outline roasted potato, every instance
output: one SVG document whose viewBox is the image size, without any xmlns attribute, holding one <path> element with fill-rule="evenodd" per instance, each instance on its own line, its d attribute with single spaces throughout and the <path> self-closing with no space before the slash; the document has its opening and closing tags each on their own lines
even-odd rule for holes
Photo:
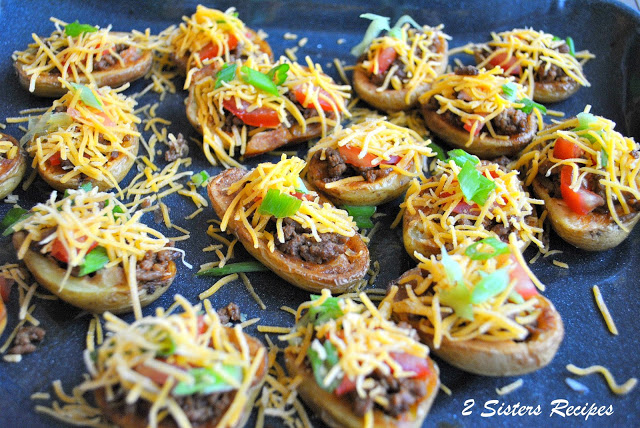
<svg viewBox="0 0 640 428">
<path fill-rule="evenodd" d="M 0 132 L 0 140 L 9 141 L 18 147 L 18 153 L 16 157 L 12 159 L 7 159 L 0 155 L 0 199 L 4 198 L 16 188 L 24 176 L 26 169 L 26 155 L 24 151 L 20 146 L 19 142 L 14 137 Z"/>
</svg>

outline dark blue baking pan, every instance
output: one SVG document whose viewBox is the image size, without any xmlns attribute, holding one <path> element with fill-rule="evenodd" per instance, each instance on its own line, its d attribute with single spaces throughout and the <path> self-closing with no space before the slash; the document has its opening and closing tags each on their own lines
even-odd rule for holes
<svg viewBox="0 0 640 428">
<path fill-rule="evenodd" d="M 510 395 L 498 397 L 495 390 L 518 378 L 487 378 L 464 373 L 439 360 L 442 382 L 453 391 L 452 397 L 440 392 L 424 426 L 453 427 L 500 426 L 634 426 L 640 425 L 640 388 L 623 397 L 612 394 L 600 376 L 579 379 L 590 391 L 581 394 L 570 389 L 565 382 L 567 363 L 583 366 L 602 364 L 609 367 L 619 382 L 640 374 L 639 328 L 640 229 L 615 249 L 593 254 L 570 247 L 552 235 L 551 246 L 564 252 L 555 257 L 571 266 L 568 270 L 554 266 L 549 259 L 541 259 L 531 267 L 548 288 L 546 293 L 564 318 L 566 336 L 556 357 L 548 367 L 523 377 L 524 385 Z M 393 21 L 405 13 L 430 26 L 444 23 L 452 47 L 488 40 L 490 32 L 528 26 L 573 39 L 578 49 L 588 49 L 597 56 L 584 69 L 592 87 L 582 88 L 573 98 L 552 107 L 573 116 L 591 103 L 592 111 L 616 121 L 620 132 L 640 140 L 640 13 L 613 1 L 525 0 L 497 1 L 469 0 L 454 2 L 444 0 L 420 1 L 291 1 L 247 0 L 234 2 L 220 1 L 207 6 L 225 9 L 234 5 L 248 26 L 269 32 L 268 40 L 277 56 L 297 42 L 284 40 L 284 32 L 293 32 L 310 41 L 296 53 L 300 59 L 308 55 L 337 79 L 335 68 L 329 65 L 335 57 L 354 63 L 348 50 L 360 40 L 369 22 L 357 17 L 368 11 L 391 17 Z M 38 99 L 20 88 L 11 64 L 11 52 L 25 47 L 31 40 L 31 34 L 48 35 L 51 31 L 50 15 L 69 22 L 76 20 L 102 26 L 112 24 L 115 31 L 145 30 L 157 32 L 195 12 L 196 1 L 21 1 L 7 0 L 0 2 L 0 20 L 4 29 L 0 42 L 0 122 L 24 109 L 49 105 L 50 101 Z M 61 302 L 37 301 L 36 315 L 48 333 L 39 349 L 16 364 L 0 361 L 0 427 L 55 427 L 63 425 L 35 411 L 31 395 L 38 391 L 52 392 L 51 381 L 61 379 L 67 391 L 82 380 L 84 369 L 81 357 L 90 317 Z M 295 307 L 309 295 L 287 284 L 270 272 L 249 274 L 268 310 L 261 310 L 239 281 L 227 285 L 212 298 L 215 307 L 236 301 L 248 318 L 261 317 L 261 324 L 290 326 L 293 318 L 277 308 L 283 305 Z M 388 230 L 397 209 L 397 203 L 382 207 L 382 228 L 370 244 L 372 260 L 378 260 L 382 267 L 375 286 L 382 287 L 412 266 L 402 247 L 399 230 Z M 210 209 L 192 221 L 183 220 L 195 207 L 178 195 L 166 199 L 175 223 L 192 231 L 192 239 L 178 243 L 194 266 L 209 261 L 202 248 L 212 243 L 206 235 L 206 219 L 215 217 Z M 193 302 L 215 279 L 197 277 L 182 265 L 172 289 L 143 313 L 150 314 L 155 306 L 168 306 L 177 292 Z M 167 97 L 157 114 L 173 121 L 168 131 L 196 137 L 186 119 L 183 105 L 184 91 Z M 565 400 L 569 406 L 611 406 L 613 414 L 604 416 L 568 416 L 565 409 L 553 412 L 553 400 Z M 599 285 L 621 335 L 610 335 L 594 302 L 591 286 Z M 27 192 L 18 191 L 20 205 L 27 208 L 45 199 L 50 189 L 38 179 Z M 507 405 L 540 407 L 540 415 L 514 416 L 507 414 Z M 199 149 L 192 144 L 193 170 L 220 171 L 209 166 Z M 10 318 L 4 340 L 15 325 L 17 316 L 17 292 L 12 293 L 8 308 Z M 16 260 L 8 238 L 1 238 L 0 264 Z M 15 124 L 4 130 L 19 138 L 22 134 Z M 147 83 L 137 81 L 129 91 L 138 91 Z M 265 156 L 251 161 L 250 165 L 275 158 Z M 5 214 L 10 205 L 0 203 L 0 216 Z M 158 226 L 168 237 L 180 234 Z M 152 94 L 141 100 L 141 104 L 156 101 Z M 280 420 L 268 420 L 268 426 L 281 426 Z M 238 251 L 237 260 L 249 257 L 242 251 Z M 464 62 L 471 62 L 471 57 L 459 57 Z M 323 426 L 316 417 L 313 424 Z"/>
</svg>

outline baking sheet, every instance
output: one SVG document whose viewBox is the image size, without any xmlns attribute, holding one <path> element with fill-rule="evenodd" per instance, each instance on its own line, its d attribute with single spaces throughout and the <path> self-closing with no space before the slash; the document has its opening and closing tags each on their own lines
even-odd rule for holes
<svg viewBox="0 0 640 428">
<path fill-rule="evenodd" d="M 567 363 L 583 367 L 598 363 L 609 367 L 619 383 L 639 374 L 640 354 L 637 343 L 640 307 L 638 289 L 640 229 L 616 249 L 600 253 L 589 253 L 570 248 L 552 235 L 551 246 L 564 252 L 554 258 L 569 264 L 569 271 L 552 265 L 550 259 L 539 260 L 531 267 L 548 288 L 547 294 L 563 317 L 566 331 L 564 342 L 552 364 L 534 374 L 523 376 L 524 387 L 502 398 L 494 390 L 515 381 L 518 377 L 490 378 L 466 374 L 439 361 L 442 382 L 453 391 L 452 397 L 440 392 L 424 426 L 542 426 L 637 426 L 640 415 L 639 388 L 623 398 L 613 395 L 598 375 L 580 379 L 591 390 L 583 395 L 573 391 L 565 384 Z M 592 87 L 581 89 L 575 97 L 552 107 L 572 115 L 582 111 L 586 103 L 593 105 L 592 111 L 616 121 L 619 131 L 640 141 L 640 14 L 625 6 L 609 1 L 458 1 L 380 1 L 374 6 L 365 1 L 340 2 L 326 1 L 309 2 L 241 1 L 206 4 L 221 9 L 236 5 L 241 17 L 251 28 L 268 31 L 268 41 L 277 56 L 298 43 L 282 37 L 287 31 L 309 40 L 297 53 L 299 60 L 308 55 L 337 79 L 331 60 L 335 57 L 354 63 L 347 51 L 360 40 L 369 22 L 358 18 L 361 13 L 371 12 L 395 18 L 408 13 L 419 22 L 434 25 L 445 23 L 445 32 L 452 36 L 450 47 L 488 40 L 489 32 L 528 26 L 574 39 L 578 50 L 587 48 L 597 56 L 584 68 Z M 0 44 L 0 122 L 26 108 L 48 106 L 51 101 L 38 99 L 20 89 L 9 59 L 13 50 L 25 48 L 33 32 L 47 36 L 54 28 L 47 18 L 54 16 L 68 22 L 79 21 L 105 26 L 112 23 L 115 31 L 144 30 L 159 31 L 193 13 L 198 2 L 127 1 L 85 2 L 68 0 L 52 2 L 0 1 L 0 18 L 4 28 Z M 34 314 L 48 334 L 36 353 L 25 356 L 18 365 L 0 361 L 0 426 L 54 427 L 63 425 L 33 410 L 36 403 L 29 398 L 34 392 L 52 392 L 51 382 L 61 378 L 66 391 L 80 382 L 84 371 L 81 355 L 90 318 L 62 302 L 38 301 Z M 249 274 L 251 281 L 268 308 L 263 312 L 238 281 L 224 286 L 211 300 L 217 308 L 235 300 L 248 318 L 261 317 L 260 324 L 290 326 L 293 318 L 277 308 L 283 305 L 294 307 L 309 297 L 269 272 Z M 387 216 L 370 245 L 372 261 L 379 260 L 382 268 L 375 285 L 381 288 L 413 265 L 402 247 L 400 231 L 387 228 L 397 212 L 397 201 L 380 208 Z M 191 222 L 183 219 L 196 208 L 184 198 L 174 194 L 166 200 L 175 223 L 192 231 L 192 239 L 178 243 L 195 267 L 212 259 L 200 250 L 213 242 L 206 235 L 206 219 L 216 217 L 209 208 Z M 176 292 L 196 303 L 198 294 L 213 284 L 214 278 L 195 278 L 193 272 L 179 265 L 179 274 L 170 291 L 143 312 L 150 315 L 156 306 L 168 306 Z M 183 107 L 184 91 L 167 97 L 157 114 L 172 121 L 169 131 L 196 137 L 185 116 Z M 551 414 L 554 400 L 560 399 L 572 406 L 612 406 L 612 416 L 565 416 Z M 591 287 L 598 284 L 620 331 L 620 337 L 610 335 L 592 298 Z M 17 191 L 23 208 L 45 199 L 51 189 L 38 179 L 27 192 Z M 524 416 L 498 415 L 498 408 L 516 404 L 540 407 L 540 415 Z M 209 166 L 198 147 L 191 143 L 192 171 L 219 172 Z M 1 343 L 17 323 L 17 293 L 15 289 L 8 304 L 9 322 Z M 9 239 L 0 240 L 0 264 L 16 260 Z M 480 416 L 486 403 L 497 412 L 491 417 Z M 22 134 L 15 124 L 4 130 L 19 138 Z M 139 91 L 147 82 L 136 82 L 128 93 Z M 160 225 L 159 229 L 168 236 L 181 235 Z M 236 261 L 249 259 L 244 251 L 237 251 Z M 156 102 L 155 94 L 141 99 L 141 103 Z M 265 155 L 248 164 L 276 159 Z M 270 426 L 281 426 L 281 420 L 268 420 Z M 0 216 L 11 206 L 0 203 Z M 462 414 L 473 399 L 469 415 Z M 471 62 L 471 58 L 461 56 L 462 61 Z M 322 425 L 316 417 L 313 424 Z"/>
</svg>

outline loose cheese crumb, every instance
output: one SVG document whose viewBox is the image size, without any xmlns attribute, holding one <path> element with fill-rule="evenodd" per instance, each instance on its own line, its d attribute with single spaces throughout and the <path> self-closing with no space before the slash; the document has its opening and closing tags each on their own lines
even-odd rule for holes
<svg viewBox="0 0 640 428">
<path fill-rule="evenodd" d="M 603 375 L 611 391 L 618 395 L 624 395 L 632 391 L 637 384 L 638 380 L 635 378 L 628 379 L 624 384 L 620 385 L 617 384 L 610 371 L 606 368 L 600 365 L 595 365 L 585 368 L 580 368 L 572 364 L 567 364 L 566 369 L 573 374 L 580 376 L 589 375 L 595 373 L 599 373 Z"/>
<path fill-rule="evenodd" d="M 523 379 L 518 379 L 512 383 L 501 388 L 496 388 L 496 392 L 499 396 L 503 396 L 508 394 L 514 391 L 522 386 L 524 382 Z"/>
<path fill-rule="evenodd" d="M 592 289 L 596 303 L 603 317 L 610 332 L 615 335 L 619 334 L 616 326 L 605 303 L 599 288 L 597 285 L 594 285 Z"/>
</svg>

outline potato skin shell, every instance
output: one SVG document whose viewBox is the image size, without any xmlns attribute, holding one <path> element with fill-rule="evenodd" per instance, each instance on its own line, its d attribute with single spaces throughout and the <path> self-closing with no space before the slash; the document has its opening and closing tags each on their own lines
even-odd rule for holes
<svg viewBox="0 0 640 428">
<path fill-rule="evenodd" d="M 0 199 L 4 198 L 12 192 L 16 188 L 23 178 L 27 168 L 26 155 L 25 151 L 20 146 L 19 142 L 13 137 L 7 134 L 0 133 L 1 138 L 6 141 L 10 141 L 19 148 L 17 157 L 10 161 L 4 160 L 5 165 L 0 170 Z"/>
<path fill-rule="evenodd" d="M 565 241 L 578 248 L 589 251 L 604 251 L 615 247 L 627 238 L 640 219 L 640 213 L 636 212 L 629 218 L 622 222 L 629 231 L 624 230 L 611 218 L 610 214 L 598 213 L 590 213 L 586 215 L 580 215 L 572 211 L 562 199 L 552 198 L 542 183 L 546 179 L 538 176 L 532 182 L 533 191 L 537 197 L 544 200 L 548 214 L 548 218 L 555 232 Z"/>
<path fill-rule="evenodd" d="M 268 248 L 265 242 L 259 241 L 258 249 L 254 247 L 250 234 L 241 222 L 231 217 L 228 224 L 228 230 L 236 236 L 250 254 L 286 281 L 302 289 L 317 293 L 326 287 L 333 293 L 343 293 L 352 289 L 365 275 L 369 267 L 369 251 L 358 233 L 348 239 L 346 246 L 353 251 L 353 255 L 342 254 L 329 263 L 319 264 L 304 261 L 300 259 L 286 254 L 276 249 L 272 253 Z M 223 172 L 211 180 L 208 186 L 208 191 L 212 206 L 219 218 L 223 216 L 236 194 L 228 195 L 226 191 L 231 184 L 241 179 L 248 172 L 238 168 L 232 168 Z"/>
<path fill-rule="evenodd" d="M 124 84 L 138 79 L 144 76 L 151 68 L 153 61 L 153 51 L 142 51 L 142 55 L 135 62 L 128 66 L 123 67 L 118 63 L 106 70 L 91 72 L 98 87 L 107 86 L 114 87 L 118 87 Z M 67 90 L 58 80 L 59 75 L 46 73 L 37 77 L 33 94 L 42 97 L 56 98 L 65 94 Z M 28 91 L 30 84 L 30 78 L 23 69 L 24 65 L 16 61 L 14 67 L 21 86 Z M 89 80 L 81 74 L 77 82 L 70 75 L 68 80 L 77 83 L 84 84 L 88 84 Z M 114 32 L 110 34 L 122 35 L 127 33 L 120 33 Z"/>
<path fill-rule="evenodd" d="M 318 191 L 323 194 L 336 205 L 376 206 L 396 199 L 404 193 L 410 184 L 413 177 L 400 174 L 392 170 L 386 176 L 377 178 L 374 182 L 362 181 L 347 183 L 337 187 L 327 188 L 323 178 L 327 176 L 326 169 L 326 163 L 317 159 L 314 155 L 309 157 L 307 167 L 307 178 L 312 186 Z M 411 169 L 413 165 L 412 161 L 407 168 Z"/>
<path fill-rule="evenodd" d="M 557 352 L 564 336 L 564 327 L 560 315 L 550 301 L 541 295 L 537 295 L 542 312 L 537 322 L 540 330 L 533 333 L 523 343 L 510 340 L 490 342 L 475 339 L 467 341 L 450 341 L 443 337 L 439 350 L 434 348 L 433 336 L 420 329 L 420 320 L 411 319 L 408 315 L 393 313 L 392 317 L 397 321 L 405 321 L 412 325 L 417 331 L 422 342 L 431 348 L 433 353 L 455 367 L 468 372 L 485 376 L 512 376 L 530 373 L 549 364 Z M 420 268 L 415 268 L 408 271 L 389 285 L 388 290 L 403 278 L 412 275 L 421 275 Z M 406 296 L 406 290 L 399 286 L 394 301 L 400 301 Z M 414 281 L 409 281 L 412 286 L 416 285 Z"/>
<path fill-rule="evenodd" d="M 528 144 L 533 138 L 537 132 L 538 126 L 536 118 L 534 114 L 529 114 L 527 121 L 527 129 L 521 133 L 510 136 L 508 140 L 501 140 L 496 138 L 492 138 L 489 134 L 483 132 L 484 137 L 475 136 L 470 145 L 466 145 L 469 138 L 469 132 L 463 129 L 452 125 L 434 110 L 427 108 L 425 104 L 422 108 L 422 113 L 427 127 L 441 139 L 455 147 L 460 148 L 483 159 L 489 159 L 501 156 L 512 156 L 516 154 Z"/>
<path fill-rule="evenodd" d="M 0 337 L 4 331 L 6 327 L 7 321 L 7 314 L 5 305 L 1 297 L 0 300 Z"/>
<path fill-rule="evenodd" d="M 35 251 L 28 249 L 22 260 L 38 283 L 67 303 L 93 313 L 101 313 L 107 311 L 118 314 L 132 312 L 132 306 L 129 286 L 123 270 L 120 266 L 107 269 L 102 269 L 92 276 L 78 277 L 70 276 L 62 290 L 60 286 L 67 271 L 51 259 Z M 176 264 L 171 260 L 165 286 L 156 286 L 151 294 L 145 289 L 139 291 L 140 306 L 145 307 L 157 299 L 169 288 L 176 274 Z M 15 232 L 12 239 L 14 249 L 18 250 L 26 236 L 24 232 Z"/>
<path fill-rule="evenodd" d="M 106 395 L 104 389 L 98 389 L 94 391 L 95 400 L 98 406 L 109 420 L 122 428 L 136 428 L 148 426 L 148 419 L 134 412 L 130 413 L 123 413 L 113 406 L 110 406 L 106 399 Z M 244 426 L 250 416 L 255 400 L 265 381 L 268 367 L 267 353 L 265 349 L 264 355 L 264 359 L 261 363 L 256 375 L 257 379 L 248 390 L 248 399 L 245 405 L 241 416 L 237 423 L 229 428 L 240 428 Z M 249 347 L 249 352 L 251 356 L 255 356 L 259 349 L 265 347 L 260 342 L 251 336 L 243 333 Z M 158 428 L 177 428 L 177 424 L 171 418 L 166 418 L 158 424 Z M 215 421 L 211 421 L 205 424 L 193 425 L 198 428 L 216 428 Z M 234 332 L 227 331 L 234 345 L 238 345 Z M 230 327 L 224 327 L 228 330 L 232 330 Z"/>
<path fill-rule="evenodd" d="M 415 106 L 418 102 L 419 97 L 431 88 L 431 83 L 423 83 L 417 86 L 411 94 L 409 98 L 409 103 L 405 102 L 406 97 L 409 89 L 377 91 L 378 86 L 372 83 L 369 77 L 360 67 L 356 67 L 353 73 L 353 83 L 354 89 L 360 98 L 372 106 L 378 109 L 390 113 L 407 110 Z M 443 37 L 439 35 L 440 46 L 441 48 L 438 53 L 442 54 L 443 58 L 439 67 L 435 71 L 438 76 L 445 72 L 448 62 L 448 41 Z"/>
<path fill-rule="evenodd" d="M 305 403 L 329 426 L 333 428 L 360 428 L 364 426 L 364 418 L 356 416 L 347 400 L 342 400 L 334 394 L 323 389 L 318 386 L 311 370 L 305 366 L 295 364 L 295 355 L 289 351 L 285 351 L 285 363 L 290 376 L 301 375 L 304 380 L 298 385 L 298 392 Z M 425 380 L 427 391 L 426 396 L 419 402 L 413 405 L 400 420 L 375 409 L 373 426 L 377 428 L 389 427 L 398 428 L 420 428 L 439 390 L 440 382 L 438 374 L 439 370 L 433 361 L 427 357 L 432 376 Z"/>
</svg>

